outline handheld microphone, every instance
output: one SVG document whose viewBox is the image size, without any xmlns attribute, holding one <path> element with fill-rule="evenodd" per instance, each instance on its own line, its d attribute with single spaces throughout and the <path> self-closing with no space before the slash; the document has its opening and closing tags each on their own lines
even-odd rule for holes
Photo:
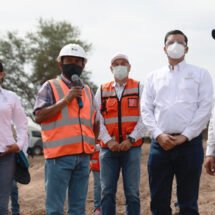
<svg viewBox="0 0 215 215">
<path fill-rule="evenodd" d="M 215 38 L 215 29 L 212 30 L 212 36 L 214 40 Z"/>
<path fill-rule="evenodd" d="M 83 87 L 82 82 L 80 80 L 79 76 L 76 74 L 75 74 L 71 76 L 71 80 L 74 86 L 78 86 Z M 83 107 L 83 103 L 82 98 L 78 97 L 77 100 L 79 108 L 82 108 Z"/>
</svg>

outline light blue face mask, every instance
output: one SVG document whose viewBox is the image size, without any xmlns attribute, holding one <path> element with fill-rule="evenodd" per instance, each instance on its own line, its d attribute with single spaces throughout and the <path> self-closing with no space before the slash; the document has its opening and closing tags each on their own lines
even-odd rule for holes
<svg viewBox="0 0 215 215">
<path fill-rule="evenodd" d="M 120 66 L 122 65 L 118 66 L 112 67 L 112 69 L 114 76 L 117 80 L 122 80 L 128 76 L 128 67 L 126 66 Z"/>
</svg>

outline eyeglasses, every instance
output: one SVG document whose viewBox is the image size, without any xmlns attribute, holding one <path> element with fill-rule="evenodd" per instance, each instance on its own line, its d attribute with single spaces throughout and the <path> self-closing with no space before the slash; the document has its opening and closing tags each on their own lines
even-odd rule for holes
<svg viewBox="0 0 215 215">
<path fill-rule="evenodd" d="M 181 45 L 186 46 L 186 43 L 184 41 L 180 41 L 174 40 L 172 41 L 167 41 L 165 45 L 168 46 L 174 44 L 175 42 Z"/>
</svg>

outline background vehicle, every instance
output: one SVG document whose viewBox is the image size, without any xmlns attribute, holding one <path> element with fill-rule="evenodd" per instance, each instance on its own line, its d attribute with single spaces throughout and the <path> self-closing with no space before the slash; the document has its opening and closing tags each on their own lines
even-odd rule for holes
<svg viewBox="0 0 215 215">
<path fill-rule="evenodd" d="M 43 144 L 41 136 L 41 130 L 38 128 L 33 126 L 29 126 L 28 128 L 29 142 L 28 154 L 33 155 L 39 155 L 43 154 Z"/>
</svg>

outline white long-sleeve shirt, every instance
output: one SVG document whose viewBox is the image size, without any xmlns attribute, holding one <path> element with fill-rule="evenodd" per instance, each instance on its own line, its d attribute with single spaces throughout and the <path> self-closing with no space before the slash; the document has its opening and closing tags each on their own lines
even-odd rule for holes
<svg viewBox="0 0 215 215">
<path fill-rule="evenodd" d="M 6 150 L 7 146 L 16 143 L 20 149 L 24 149 L 23 148 L 27 143 L 28 145 L 27 128 L 27 119 L 24 111 L 22 107 L 18 96 L 13 92 L 3 89 L 0 85 L 0 152 L 4 152 Z M 12 125 L 15 125 L 16 133 L 16 138 L 17 138 L 16 142 L 15 142 L 12 129 Z"/>
<path fill-rule="evenodd" d="M 157 138 L 160 134 L 165 133 L 171 134 L 174 133 L 179 133 L 185 136 L 190 140 L 199 135 L 206 126 L 210 118 L 211 114 L 213 99 L 213 86 L 211 77 L 207 71 L 201 68 L 188 64 L 184 61 L 175 66 L 173 71 L 169 65 L 157 71 L 152 72 L 147 79 L 144 88 L 141 104 L 142 119 L 147 128 L 154 138 Z"/>
<path fill-rule="evenodd" d="M 101 139 L 105 144 L 112 139 L 112 138 L 108 132 L 105 125 L 104 124 L 104 119 L 102 115 L 100 115 L 100 131 L 98 139 Z M 130 135 L 128 135 L 137 140 L 138 139 L 142 137 L 145 129 L 140 116 L 140 117 L 134 129 Z M 120 99 L 122 95 L 124 89 L 126 85 L 126 82 L 125 84 L 121 86 L 116 82 L 114 82 L 114 86 L 118 99 Z M 99 108 L 101 105 L 101 90 L 99 87 L 96 93 L 95 98 L 95 99 Z M 139 91 L 140 93 L 140 97 L 141 97 L 143 90 L 143 85 L 141 84 L 139 85 L 140 89 Z"/>
<path fill-rule="evenodd" d="M 215 106 L 213 112 L 213 113 L 210 120 L 208 131 L 208 138 L 206 152 L 206 156 L 214 156 L 215 158 Z"/>
</svg>

